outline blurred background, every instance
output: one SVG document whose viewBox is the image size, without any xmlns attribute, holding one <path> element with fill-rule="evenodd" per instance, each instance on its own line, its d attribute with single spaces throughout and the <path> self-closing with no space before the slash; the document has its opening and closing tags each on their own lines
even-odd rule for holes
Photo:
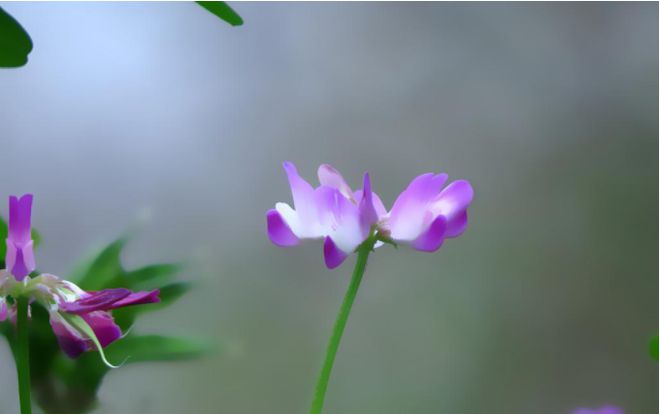
<svg viewBox="0 0 660 414">
<path fill-rule="evenodd" d="M 388 206 L 415 175 L 432 170 L 471 180 L 476 192 L 468 231 L 433 255 L 384 246 L 372 257 L 348 325 L 328 391 L 326 413 L 568 413 L 575 406 L 619 405 L 629 413 L 650 413 L 658 410 L 658 363 L 648 357 L 647 342 L 658 330 L 658 3 L 456 4 L 231 3 L 246 23 L 234 29 L 192 3 L 5 3 L 1 5 L 27 29 L 35 45 L 25 68 L 0 70 L 0 195 L 36 193 L 33 223 L 44 238 L 38 254 L 39 268 L 64 276 L 88 252 L 129 231 L 134 235 L 123 259 L 128 268 L 153 262 L 188 261 L 185 277 L 198 287 L 174 307 L 142 318 L 135 331 L 187 335 L 217 341 L 223 352 L 193 362 L 130 365 L 109 374 L 101 390 L 99 413 L 257 413 L 301 413 L 307 410 L 332 324 L 347 286 L 354 259 L 332 272 L 323 266 L 320 243 L 309 242 L 296 249 L 278 249 L 266 239 L 264 213 L 278 201 L 291 201 L 281 161 L 292 160 L 311 182 L 320 163 L 332 163 L 357 188 L 362 172 L 370 171 L 374 187 Z M 9 347 L 0 341 L 0 413 L 17 412 L 15 373 Z"/>
</svg>

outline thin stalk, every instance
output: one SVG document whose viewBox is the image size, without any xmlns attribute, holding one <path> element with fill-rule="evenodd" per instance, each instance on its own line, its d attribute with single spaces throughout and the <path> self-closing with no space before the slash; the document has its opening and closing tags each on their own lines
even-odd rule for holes
<svg viewBox="0 0 660 414">
<path fill-rule="evenodd" d="M 20 410 L 20 414 L 31 414 L 30 383 L 29 348 L 29 344 L 28 331 L 29 327 L 28 322 L 28 298 L 24 297 L 20 297 L 16 300 L 17 304 L 17 320 L 16 324 L 17 334 L 16 365 L 17 369 Z"/>
<path fill-rule="evenodd" d="M 368 256 L 373 247 L 375 240 L 370 239 L 358 249 L 358 256 L 349 287 L 346 293 L 339 311 L 327 348 L 324 362 L 316 384 L 314 397 L 309 414 L 319 414 L 322 412 L 325 396 L 334 362 L 346 324 L 366 267 Z"/>
</svg>

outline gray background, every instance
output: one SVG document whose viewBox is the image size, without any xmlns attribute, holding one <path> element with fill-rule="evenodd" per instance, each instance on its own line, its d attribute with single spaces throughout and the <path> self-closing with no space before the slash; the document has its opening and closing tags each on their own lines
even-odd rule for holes
<svg viewBox="0 0 660 414">
<path fill-rule="evenodd" d="M 39 268 L 64 276 L 84 254 L 130 229 L 136 234 L 124 257 L 128 268 L 156 261 L 189 260 L 186 277 L 199 287 L 178 305 L 142 320 L 135 330 L 208 337 L 222 344 L 226 352 L 192 363 L 131 365 L 110 373 L 102 389 L 100 413 L 179 413 L 183 412 L 302 413 L 308 407 L 328 335 L 348 281 L 353 259 L 334 272 L 323 268 L 320 242 L 287 251 L 271 245 L 265 235 L 264 211 L 291 198 L 280 162 L 291 159 L 311 181 L 318 163 L 333 163 L 356 187 L 364 170 L 371 172 L 375 189 L 388 205 L 416 174 L 435 170 L 472 181 L 476 192 L 468 232 L 433 255 L 385 247 L 373 255 L 335 366 L 326 407 L 328 413 L 568 413 L 574 406 L 616 403 L 630 413 L 657 412 L 658 364 L 647 357 L 647 340 L 658 331 L 658 5 L 654 3 L 524 4 L 235 3 L 246 24 L 233 29 L 192 3 L 6 3 L 2 6 L 26 27 L 36 45 L 26 68 L 0 71 L 0 197 L 30 191 L 36 194 L 34 222 L 45 238 L 38 254 Z M 14 368 L 6 343 L 0 343 L 0 413 L 17 412 Z"/>
</svg>

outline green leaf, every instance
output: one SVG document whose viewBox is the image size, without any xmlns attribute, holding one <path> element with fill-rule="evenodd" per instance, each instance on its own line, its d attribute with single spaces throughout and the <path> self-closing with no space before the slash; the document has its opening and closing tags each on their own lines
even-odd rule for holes
<svg viewBox="0 0 660 414">
<path fill-rule="evenodd" d="M 165 286 L 160 289 L 160 302 L 152 305 L 143 305 L 143 308 L 147 309 L 151 306 L 160 308 L 168 306 L 180 298 L 184 294 L 189 291 L 192 286 L 191 282 L 175 282 Z"/>
<path fill-rule="evenodd" d="M 181 270 L 182 266 L 178 264 L 154 264 L 131 271 L 126 274 L 126 278 L 132 289 L 139 290 L 148 290 L 157 288 L 168 282 Z"/>
<path fill-rule="evenodd" d="M 197 1 L 196 3 L 221 19 L 226 22 L 233 26 L 239 26 L 243 24 L 243 19 L 230 7 L 224 2 L 220 1 Z"/>
<path fill-rule="evenodd" d="M 0 7 L 0 67 L 10 68 L 23 66 L 27 63 L 28 55 L 31 51 L 33 46 L 29 35 L 17 21 Z"/>
<path fill-rule="evenodd" d="M 109 245 L 96 255 L 86 269 L 80 269 L 77 273 L 77 278 L 72 278 L 82 289 L 92 291 L 112 287 L 117 287 L 124 275 L 124 271 L 121 265 L 120 256 L 122 250 L 126 243 L 126 239 L 120 238 Z"/>
<path fill-rule="evenodd" d="M 7 237 L 8 232 L 8 228 L 7 224 L 4 220 L 4 219 L 0 217 L 0 259 L 3 263 L 3 269 L 4 267 L 4 263 L 6 252 L 6 245 L 5 240 Z"/>
<path fill-rule="evenodd" d="M 146 361 L 168 361 L 195 358 L 210 350 L 209 346 L 199 342 L 183 338 L 178 338 L 155 335 L 147 335 L 145 336 L 130 336 L 117 341 L 106 348 L 106 353 L 112 360 L 121 360 L 130 363 Z"/>
<path fill-rule="evenodd" d="M 649 343 L 649 353 L 651 357 L 657 361 L 659 360 L 659 336 L 657 335 L 651 339 Z"/>
</svg>

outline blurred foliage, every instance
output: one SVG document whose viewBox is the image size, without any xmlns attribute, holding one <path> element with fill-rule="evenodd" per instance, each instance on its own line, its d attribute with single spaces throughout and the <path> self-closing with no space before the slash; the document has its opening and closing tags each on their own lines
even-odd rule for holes
<svg viewBox="0 0 660 414">
<path fill-rule="evenodd" d="M 219 1 L 197 1 L 199 5 L 229 24 L 233 26 L 239 26 L 243 24 L 243 19 L 229 6 L 225 2 Z"/>
<path fill-rule="evenodd" d="M 32 42 L 28 34 L 17 21 L 0 7 L 0 67 L 10 68 L 23 66 L 27 63 L 28 55 L 32 49 Z"/>
<path fill-rule="evenodd" d="M 124 237 L 110 244 L 79 265 L 68 279 L 87 291 L 118 287 L 140 290 L 161 289 L 160 303 L 121 308 L 112 312 L 116 322 L 127 335 L 106 348 L 106 355 L 112 363 L 133 363 L 149 361 L 174 361 L 198 357 L 210 349 L 205 344 L 185 338 L 176 338 L 157 335 L 137 335 L 130 329 L 141 314 L 169 306 L 189 290 L 191 284 L 173 280 L 182 268 L 180 264 L 155 264 L 128 271 L 121 265 L 120 256 L 127 241 Z M 97 352 L 88 352 L 75 359 L 68 358 L 61 352 L 51 328 L 47 311 L 39 306 L 32 306 L 32 317 L 30 328 L 31 379 L 34 397 L 46 414 L 77 414 L 87 412 L 94 408 L 97 402 L 96 395 L 104 377 L 110 369 L 102 363 Z M 10 323 L 2 323 L 0 331 L 8 340 L 14 351 L 14 328 Z M 7 225 L 0 217 L 0 240 L 6 239 Z M 0 268 L 4 268 L 4 249 L 0 261 Z"/>
<path fill-rule="evenodd" d="M 28 55 L 32 50 L 33 46 L 31 38 L 22 26 L 10 15 L 0 7 L 0 67 L 8 68 L 12 68 L 24 66 L 28 60 Z M 199 1 L 199 5 L 224 21 L 233 26 L 238 26 L 243 24 L 243 19 L 229 6 L 225 2 L 219 1 Z"/>
<path fill-rule="evenodd" d="M 649 342 L 649 353 L 651 357 L 657 361 L 659 360 L 659 337 L 660 336 L 656 335 Z"/>
</svg>

